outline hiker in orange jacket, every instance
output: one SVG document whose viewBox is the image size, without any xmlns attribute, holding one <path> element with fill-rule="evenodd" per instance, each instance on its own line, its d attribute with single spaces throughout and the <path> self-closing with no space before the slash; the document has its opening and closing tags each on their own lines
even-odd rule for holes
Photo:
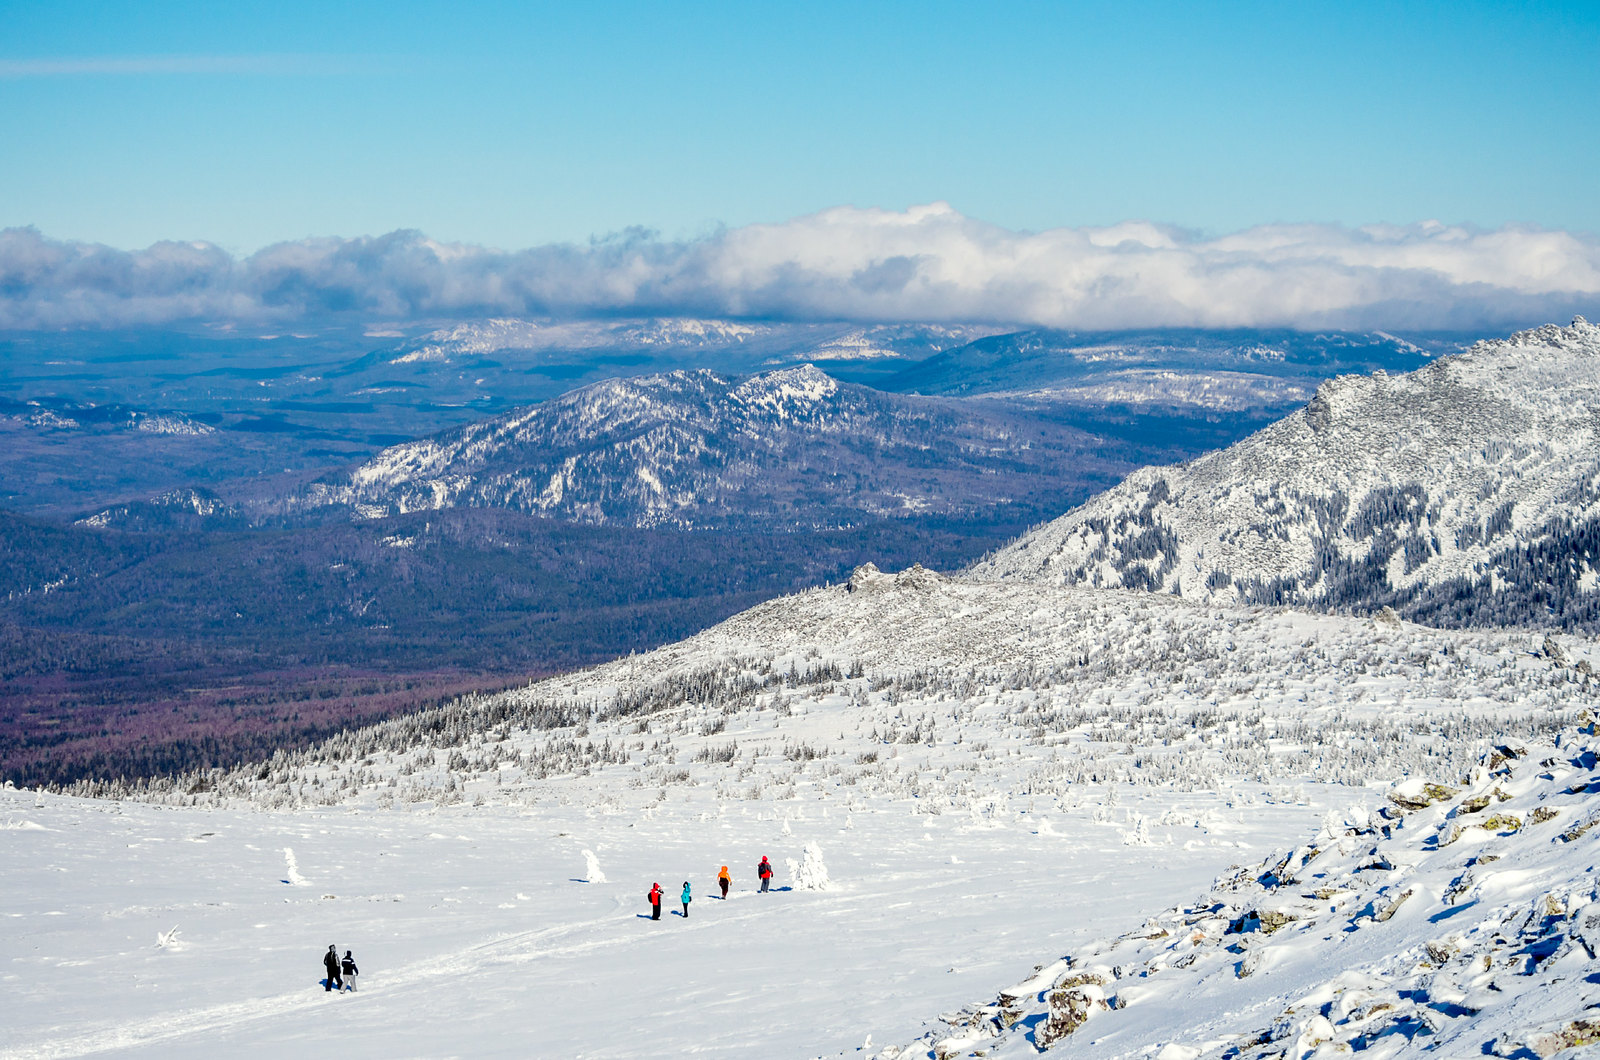
<svg viewBox="0 0 1600 1060">
<path fill-rule="evenodd" d="M 721 892 L 722 899 L 726 900 L 731 884 L 731 876 L 727 865 L 721 867 L 717 878 Z"/>
</svg>

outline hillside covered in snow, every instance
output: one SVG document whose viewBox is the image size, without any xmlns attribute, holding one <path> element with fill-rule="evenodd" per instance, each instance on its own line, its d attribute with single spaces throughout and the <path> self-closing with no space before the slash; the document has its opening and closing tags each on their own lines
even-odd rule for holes
<svg viewBox="0 0 1600 1060">
<path fill-rule="evenodd" d="M 343 1030 L 357 1055 L 526 1055 L 532 1040 L 548 1055 L 887 1056 L 1034 1048 L 1075 989 L 1091 1011 L 1087 1043 L 1145 1006 L 1136 1049 L 1104 1045 L 1105 1056 L 1247 1043 L 1258 1025 L 1276 1042 L 1278 1015 L 1360 1029 L 1348 1010 L 1297 1007 L 1282 991 L 1329 978 L 1320 952 L 1271 948 L 1357 924 L 1370 995 L 1420 1019 L 1432 1001 L 1470 1008 L 1483 919 L 1568 871 L 1536 851 L 1504 878 L 1473 869 L 1461 902 L 1483 901 L 1471 922 L 1428 923 L 1447 867 L 1415 858 L 1450 838 L 1455 861 L 1498 850 L 1513 814 L 1540 840 L 1588 820 L 1578 798 L 1561 796 L 1553 823 L 1536 813 L 1546 780 L 1574 786 L 1577 767 L 1532 750 L 1514 777 L 1472 772 L 1495 747 L 1545 745 L 1581 722 L 1593 696 L 1593 645 L 1572 636 L 1432 629 L 1397 621 L 1226 607 L 1140 592 L 957 581 L 915 568 L 893 576 L 863 567 L 845 584 L 770 601 L 683 642 L 499 695 L 473 696 L 234 770 L 201 771 L 147 784 L 77 785 L 72 794 L 0 793 L 9 857 L 0 864 L 12 1009 L 0 1046 L 11 1057 L 281 1055 Z M 1423 999 L 1378 945 L 1404 932 L 1393 961 L 1408 961 L 1420 931 L 1467 957 Z M 359 994 L 329 998 L 316 983 L 316 955 L 330 942 L 354 948 L 364 970 Z M 642 895 L 653 880 L 675 893 L 684 879 L 694 886 L 693 915 L 650 922 Z M 1426 805 L 1403 822 L 1376 815 L 1389 779 L 1407 776 L 1451 787 L 1401 789 Z M 1567 1010 L 1547 1003 L 1526 1018 L 1501 1007 L 1489 1035 L 1537 1033 Z M 754 894 L 752 864 L 763 853 L 778 866 L 778 893 Z M 1229 868 L 1269 850 L 1281 884 Z M 737 883 L 726 904 L 710 896 L 717 866 L 730 863 Z M 1496 960 L 1550 933 L 1518 923 Z M 1569 913 L 1588 901 L 1572 885 L 1559 896 Z M 1226 1020 L 1206 1006 L 1213 997 L 1233 1005 Z M 1223 894 L 1194 904 L 1221 873 Z"/>
<path fill-rule="evenodd" d="M 1126 465 L 1118 447 L 1074 428 L 983 403 L 891 395 L 836 380 L 810 365 L 747 377 L 726 376 L 703 370 L 612 380 L 580 388 L 559 398 L 436 436 L 392 447 L 348 473 L 328 477 L 286 502 L 295 511 L 342 505 L 366 518 L 453 507 L 505 508 L 598 525 L 801 528 L 850 525 L 863 519 L 922 514 L 970 515 L 1012 505 L 1022 512 L 1047 511 L 1053 498 L 1108 485 Z"/>
<path fill-rule="evenodd" d="M 1592 630 L 1600 626 L 1600 330 L 1578 317 L 1570 327 L 1546 326 L 1442 358 L 1406 375 L 1344 376 L 1323 384 L 1307 407 L 1226 449 L 1177 466 L 1148 468 L 974 566 L 977 577 L 1145 589 L 1204 601 L 1306 605 L 1326 609 L 1368 611 L 1391 605 L 1404 616 L 1439 625 L 1531 624 Z"/>
</svg>

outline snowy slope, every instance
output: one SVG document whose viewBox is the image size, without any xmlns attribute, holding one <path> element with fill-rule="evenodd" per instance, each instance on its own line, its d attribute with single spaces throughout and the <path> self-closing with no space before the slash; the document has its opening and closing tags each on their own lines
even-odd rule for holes
<svg viewBox="0 0 1600 1060">
<path fill-rule="evenodd" d="M 1522 1057 L 1593 1055 L 1600 1042 L 1600 893 L 1594 874 L 1600 806 L 1600 745 L 1592 723 L 1549 744 L 1508 744 L 1487 753 L 1465 777 L 1400 783 L 1380 812 L 1331 816 L 1310 841 L 1223 876 L 1200 898 L 1147 919 L 1129 932 L 1076 949 L 988 1001 L 946 1016 L 947 1025 L 906 1046 L 884 1048 L 878 1057 L 1033 1056 L 1046 1049 L 1081 1057 L 1239 1058 L 1428 1055 Z"/>
<path fill-rule="evenodd" d="M 1146 469 L 973 567 L 976 577 L 1141 588 L 1207 601 L 1289 603 L 1364 610 L 1392 604 L 1405 615 L 1443 624 L 1517 621 L 1594 628 L 1600 616 L 1600 329 L 1578 318 L 1570 327 L 1547 326 L 1495 342 L 1484 342 L 1403 376 L 1342 377 L 1322 385 L 1307 407 L 1229 448 L 1178 466 Z"/>
<path fill-rule="evenodd" d="M 939 776 L 914 781 L 918 795 L 962 799 L 993 760 L 967 739 L 1003 739 L 1030 763 L 1029 791 L 1065 797 L 1087 779 L 1198 788 L 1227 776 L 1364 784 L 1420 769 L 1459 771 L 1494 740 L 1550 732 L 1591 701 L 1591 644 L 1516 631 L 1446 631 L 1404 623 L 1390 615 L 1365 619 L 1258 608 L 1240 611 L 1141 593 L 957 581 L 916 567 L 890 576 L 868 566 L 846 584 L 769 601 L 677 644 L 505 693 L 477 698 L 334 738 L 320 750 L 286 757 L 266 775 L 251 767 L 205 778 L 205 791 L 275 806 L 429 800 L 449 791 L 465 799 L 485 777 L 501 788 L 516 778 L 621 765 L 653 776 L 682 758 L 724 753 L 741 726 L 750 733 L 726 766 L 775 754 L 796 763 L 795 784 L 813 759 L 832 765 L 888 744 L 934 747 L 946 761 Z M 353 771 L 309 798 L 306 782 L 330 780 L 329 765 L 383 753 L 388 766 Z M 822 775 L 900 791 L 906 781 L 885 779 L 878 767 Z M 437 748 L 467 745 L 455 763 L 437 761 Z M 815 741 L 814 754 L 790 753 Z"/>
<path fill-rule="evenodd" d="M 597 524 L 705 526 L 838 526 L 877 516 L 928 512 L 971 512 L 1019 502 L 1036 511 L 1053 492 L 1108 483 L 1121 468 L 1093 451 L 1094 439 L 1081 431 L 982 404 L 890 395 L 836 380 L 810 365 L 740 379 L 701 370 L 606 381 L 577 389 L 557 399 L 447 433 L 389 448 L 352 472 L 317 484 L 288 503 L 298 509 L 343 505 L 369 517 L 448 507 L 500 507 Z"/>
<path fill-rule="evenodd" d="M 1181 823 L 1150 826 L 1151 846 L 1126 846 L 1123 814 L 1098 822 L 1090 806 L 1026 814 L 1027 801 L 928 814 L 916 798 L 802 792 L 794 797 L 718 797 L 711 784 L 636 788 L 614 772 L 603 778 L 562 778 L 519 793 L 487 791 L 485 806 L 406 804 L 384 811 L 356 807 L 264 812 L 256 808 L 175 808 L 0 791 L 0 984 L 5 989 L 0 1054 L 11 1060 L 80 1056 L 192 1058 L 303 1056 L 336 1047 L 340 1057 L 716 1057 L 849 1055 L 871 1034 L 878 1042 L 915 1037 L 927 1016 L 1014 979 L 1041 945 L 1055 951 L 1122 928 L 1130 909 L 1161 908 L 1195 892 L 1233 860 L 1314 828 L 1321 810 L 1309 802 L 1263 802 L 1261 787 L 1162 796 L 1159 803 L 1124 792 L 1124 808 Z M 357 993 L 332 997 L 319 988 L 319 955 L 331 943 L 352 948 L 362 970 Z M 669 905 L 661 925 L 640 918 L 652 880 L 675 892 L 688 879 L 697 895 L 686 922 Z M 827 890 L 792 889 L 808 843 L 819 847 L 832 882 Z M 754 863 L 764 853 L 778 865 L 777 893 L 755 894 Z M 715 871 L 728 863 L 735 886 L 727 903 L 711 897 Z M 1127 874 L 1122 902 L 1091 909 L 1109 884 Z M 594 877 L 583 852 L 592 851 L 605 880 Z M 1246 818 L 1229 801 L 1255 800 Z"/>
<path fill-rule="evenodd" d="M 503 694 L 469 699 L 236 771 L 189 775 L 140 791 L 138 802 L 1 792 L 0 964 L 9 1003 L 0 1044 L 5 1057 L 279 1055 L 336 1038 L 348 1056 L 856 1055 L 865 1042 L 913 1042 L 933 1017 L 1018 980 L 1039 954 L 1073 952 L 1186 901 L 1245 852 L 1304 845 L 1329 811 L 1379 803 L 1367 783 L 1398 774 L 1450 778 L 1497 742 L 1546 740 L 1590 701 L 1594 646 L 1577 638 L 1434 630 L 1395 621 L 1211 606 L 1135 592 L 958 582 L 916 568 L 893 576 L 863 568 L 845 585 L 771 601 L 677 645 Z M 330 999 L 315 985 L 317 954 L 332 941 L 363 959 L 363 992 Z M 700 896 L 690 919 L 638 920 L 650 881 L 675 889 L 687 878 Z M 751 894 L 751 864 L 764 852 L 779 866 L 779 895 Z M 726 905 L 707 897 L 717 865 L 732 866 L 737 891 Z"/>
</svg>

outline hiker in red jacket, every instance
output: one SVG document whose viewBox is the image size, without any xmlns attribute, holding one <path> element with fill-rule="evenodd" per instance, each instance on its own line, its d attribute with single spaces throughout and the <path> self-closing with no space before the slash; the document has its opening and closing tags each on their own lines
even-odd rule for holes
<svg viewBox="0 0 1600 1060">
<path fill-rule="evenodd" d="M 647 896 L 652 908 L 652 914 L 651 919 L 659 921 L 661 918 L 661 907 L 663 892 L 658 883 L 653 883 L 652 887 Z"/>
<path fill-rule="evenodd" d="M 760 880 L 760 892 L 767 892 L 773 873 L 773 869 L 766 856 L 763 856 L 758 866 L 757 873 Z"/>
</svg>

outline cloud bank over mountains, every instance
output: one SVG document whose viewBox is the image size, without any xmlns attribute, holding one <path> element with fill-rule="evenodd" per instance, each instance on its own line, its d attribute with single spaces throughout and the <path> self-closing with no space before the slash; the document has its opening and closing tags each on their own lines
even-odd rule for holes
<svg viewBox="0 0 1600 1060">
<path fill-rule="evenodd" d="M 584 245 L 550 245 L 515 251 L 437 242 L 411 230 L 351 239 L 319 238 L 276 244 L 239 259 L 208 243 L 161 242 L 137 252 L 49 239 L 30 227 L 0 230 L 0 329 L 41 329 L 169 324 L 185 321 L 273 323 L 346 315 L 374 319 L 515 315 L 679 315 L 811 320 L 987 321 L 1089 329 L 1161 326 L 1232 326 L 1473 328 L 1556 319 L 1600 306 L 1600 236 L 1519 226 L 1482 230 L 1428 222 L 1405 226 L 1265 225 L 1214 238 L 1145 222 L 1021 233 L 969 218 L 938 202 L 902 211 L 840 207 L 785 222 L 728 229 L 698 240 L 668 241 L 638 230 Z"/>
</svg>

